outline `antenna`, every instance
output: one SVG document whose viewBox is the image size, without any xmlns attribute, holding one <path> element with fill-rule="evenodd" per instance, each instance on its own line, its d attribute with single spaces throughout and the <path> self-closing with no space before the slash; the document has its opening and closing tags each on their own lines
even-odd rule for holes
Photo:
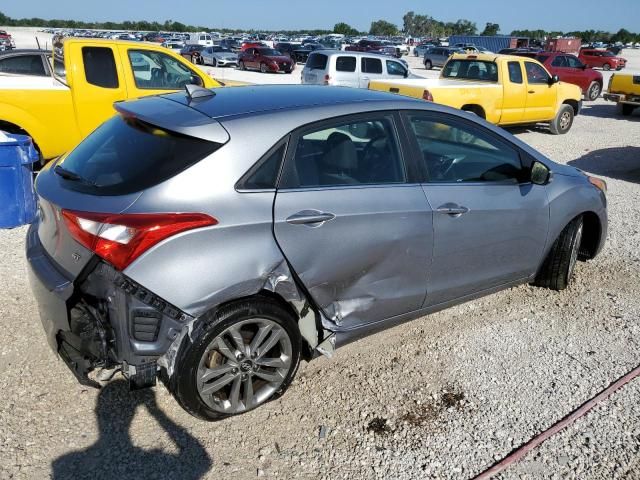
<svg viewBox="0 0 640 480">
<path fill-rule="evenodd" d="M 204 88 L 200 86 L 192 84 L 186 84 L 185 88 L 189 101 L 197 100 L 215 96 L 216 94 L 215 92 L 209 89 Z"/>
</svg>

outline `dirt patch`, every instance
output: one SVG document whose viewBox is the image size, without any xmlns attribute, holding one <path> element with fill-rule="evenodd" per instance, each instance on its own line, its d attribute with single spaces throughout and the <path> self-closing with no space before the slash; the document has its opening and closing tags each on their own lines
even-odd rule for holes
<svg viewBox="0 0 640 480">
<path fill-rule="evenodd" d="M 387 419 L 379 417 L 374 417 L 369 423 L 367 427 L 367 431 L 380 435 L 385 435 L 391 432 L 391 428 L 389 427 Z"/>
</svg>

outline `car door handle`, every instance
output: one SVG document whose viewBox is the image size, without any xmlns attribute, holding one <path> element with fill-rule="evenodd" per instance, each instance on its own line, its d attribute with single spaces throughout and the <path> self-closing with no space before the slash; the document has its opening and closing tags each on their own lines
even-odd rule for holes
<svg viewBox="0 0 640 480">
<path fill-rule="evenodd" d="M 436 211 L 441 214 L 445 214 L 456 217 L 468 213 L 469 209 L 466 207 L 455 204 L 448 203 L 436 209 Z"/>
<path fill-rule="evenodd" d="M 534 94 L 536 92 L 532 90 L 531 90 L 527 92 L 530 94 Z"/>
<path fill-rule="evenodd" d="M 304 210 L 289 216 L 286 220 L 287 223 L 295 225 L 314 224 L 323 223 L 332 220 L 336 217 L 333 213 L 321 212 L 313 210 Z"/>
</svg>

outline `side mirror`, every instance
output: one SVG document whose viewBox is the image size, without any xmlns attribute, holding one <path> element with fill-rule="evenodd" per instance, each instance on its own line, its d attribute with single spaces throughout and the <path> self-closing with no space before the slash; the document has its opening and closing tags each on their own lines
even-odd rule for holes
<svg viewBox="0 0 640 480">
<path fill-rule="evenodd" d="M 549 183 L 551 176 L 551 172 L 547 166 L 538 161 L 534 161 L 531 170 L 530 180 L 532 184 L 539 185 L 545 185 Z"/>
<path fill-rule="evenodd" d="M 204 86 L 204 83 L 201 77 L 197 75 L 193 74 L 192 76 L 191 74 L 190 84 L 195 85 L 202 87 Z"/>
<path fill-rule="evenodd" d="M 555 84 L 559 82 L 560 80 L 558 76 L 559 75 L 552 75 L 549 80 L 549 84 L 550 86 Z"/>
</svg>

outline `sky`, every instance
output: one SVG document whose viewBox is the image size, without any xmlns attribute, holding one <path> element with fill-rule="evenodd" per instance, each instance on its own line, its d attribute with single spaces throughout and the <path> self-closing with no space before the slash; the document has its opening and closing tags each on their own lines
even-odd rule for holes
<svg viewBox="0 0 640 480">
<path fill-rule="evenodd" d="M 277 30 L 289 30 L 318 28 L 332 29 L 334 24 L 343 21 L 362 31 L 368 31 L 371 21 L 384 19 L 401 27 L 403 14 L 412 10 L 419 14 L 426 14 L 443 21 L 454 21 L 462 17 L 476 22 L 480 31 L 488 21 L 501 25 L 501 33 L 509 33 L 515 29 L 543 29 L 549 31 L 602 30 L 615 32 L 623 27 L 633 32 L 640 31 L 640 0 L 527 0 L 457 0 L 453 2 L 442 0 L 251 0 L 188 0 L 180 2 L 161 0 L 19 0 L 0 2 L 0 11 L 13 18 L 32 17 L 95 21 L 156 20 L 162 22 L 169 19 L 187 24 L 225 28 Z"/>
</svg>

